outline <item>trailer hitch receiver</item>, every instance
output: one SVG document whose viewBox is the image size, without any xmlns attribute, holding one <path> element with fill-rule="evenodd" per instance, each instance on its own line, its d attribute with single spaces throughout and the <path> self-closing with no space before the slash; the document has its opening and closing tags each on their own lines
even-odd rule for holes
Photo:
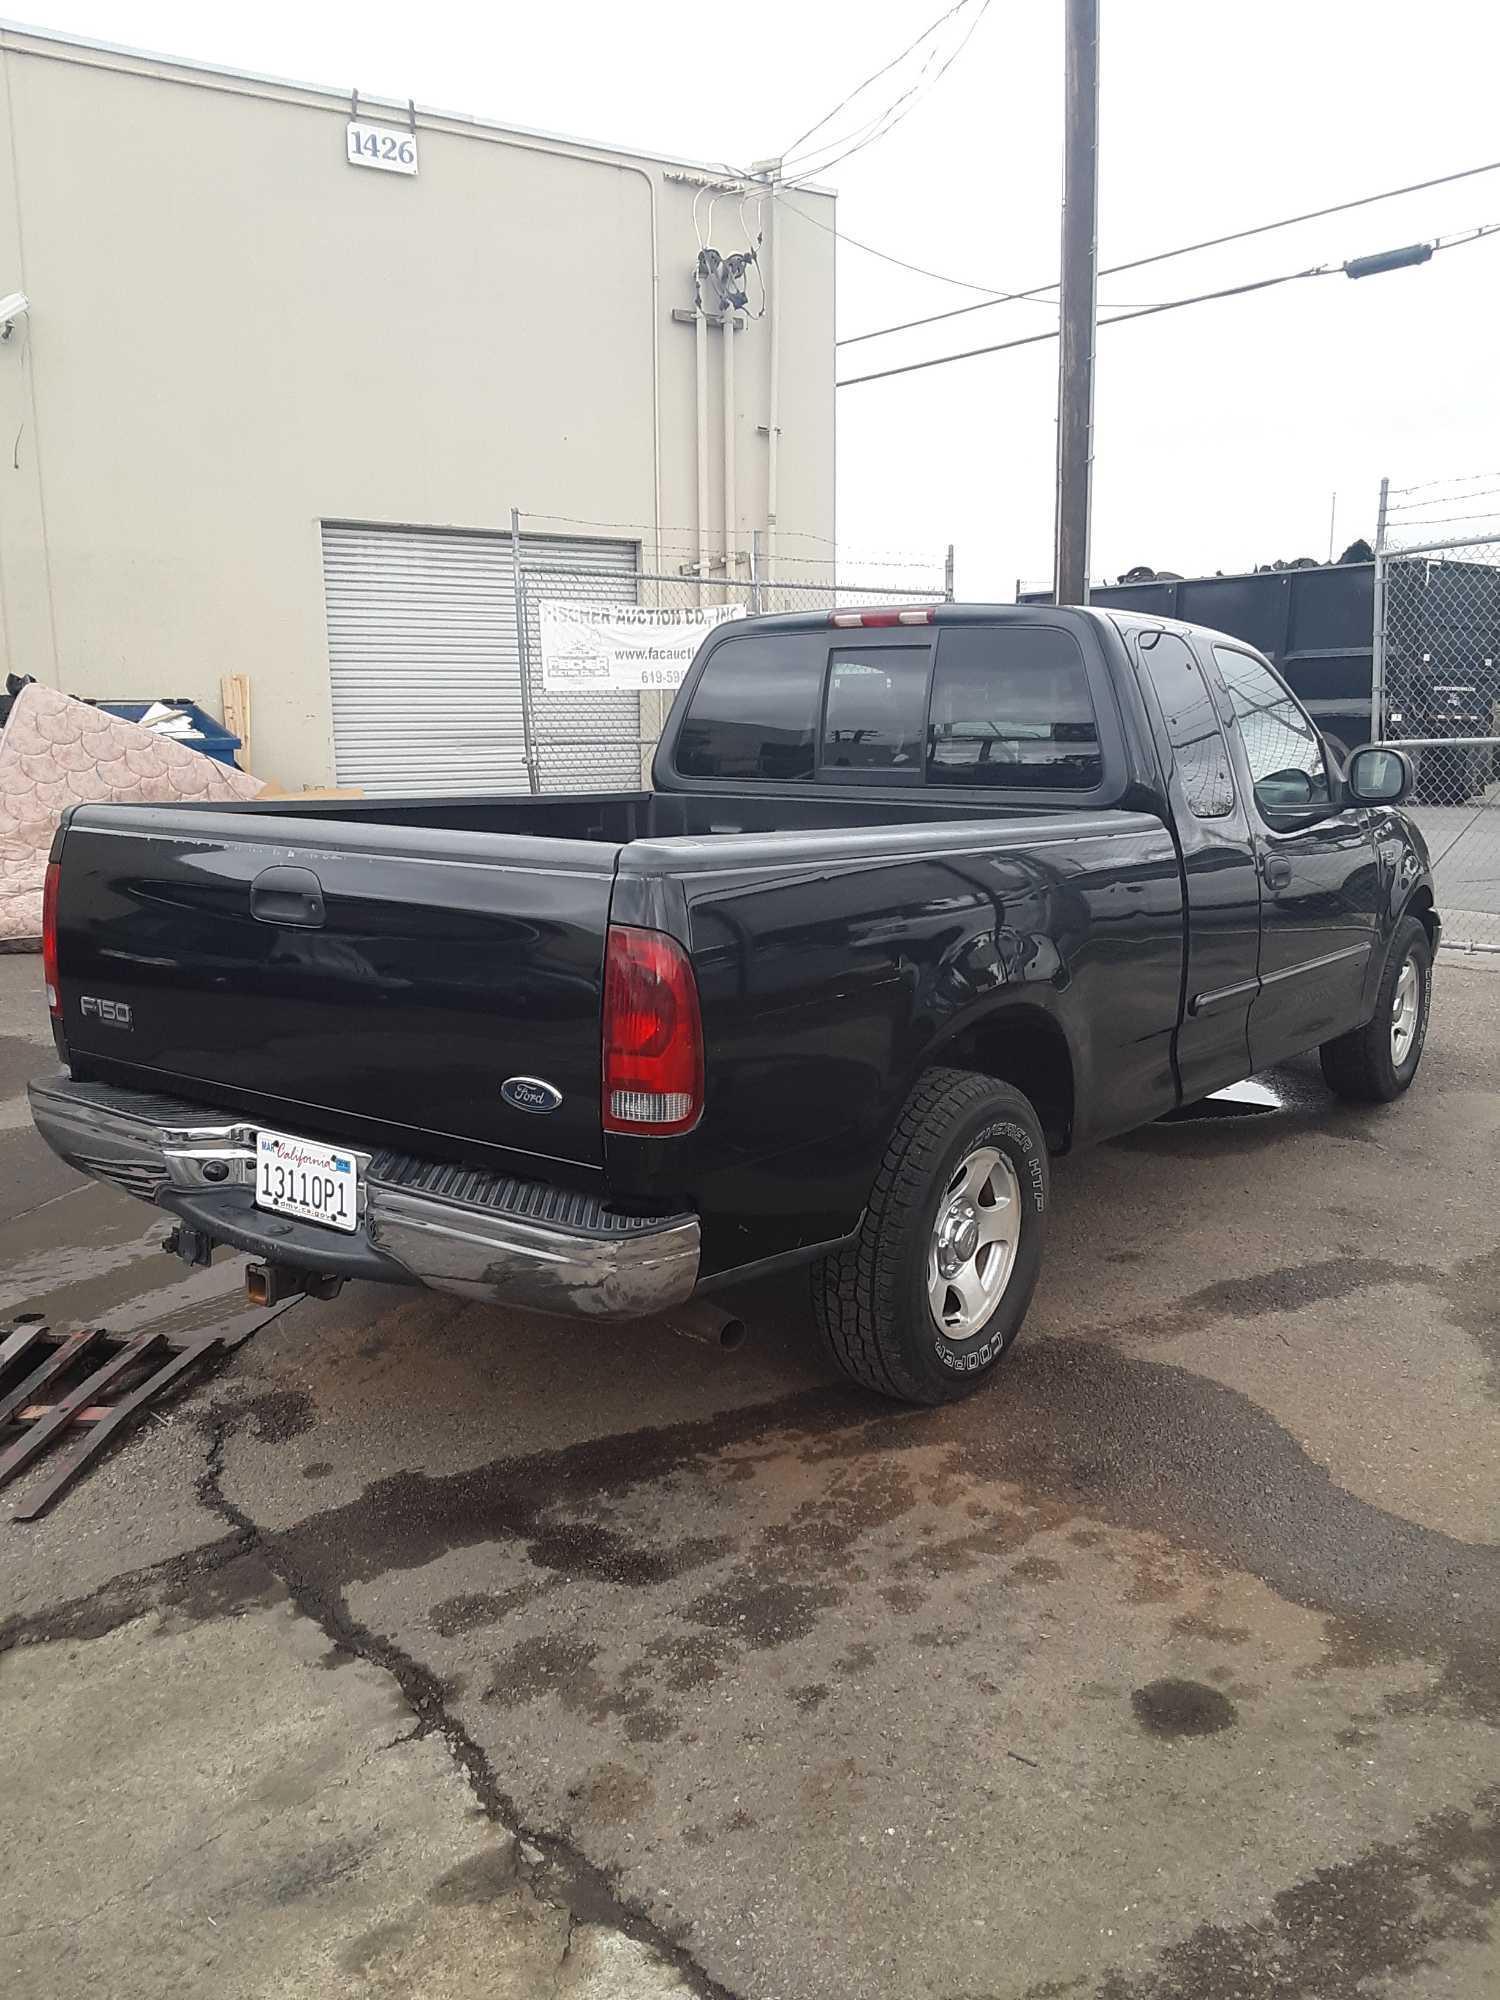
<svg viewBox="0 0 1500 2000">
<path fill-rule="evenodd" d="M 253 1263 L 247 1266 L 245 1278 L 247 1300 L 253 1305 L 269 1307 L 299 1296 L 327 1300 L 337 1297 L 344 1279 L 338 1274 L 309 1272 L 288 1265 L 273 1263 Z"/>
</svg>

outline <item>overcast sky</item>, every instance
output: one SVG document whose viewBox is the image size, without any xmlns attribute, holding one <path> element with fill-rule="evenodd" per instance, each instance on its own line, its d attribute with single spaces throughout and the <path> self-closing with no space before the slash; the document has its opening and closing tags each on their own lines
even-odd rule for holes
<svg viewBox="0 0 1500 2000">
<path fill-rule="evenodd" d="M 1500 467 L 1500 238 L 1440 254 L 1429 265 L 1355 282 L 1336 275 L 1100 332 L 1093 573 L 1097 579 L 1142 562 L 1191 574 L 1328 551 L 1330 498 L 1338 493 L 1337 544 L 1372 533 L 1380 475 L 1399 483 Z M 303 0 L 31 0 L 22 17 L 36 26 L 713 161 L 772 157 L 940 12 L 939 0 L 776 0 L 714 8 L 699 0 L 560 0 L 479 8 L 469 0 L 365 0 L 357 7 Z M 1500 7 L 1495 0 L 1103 0 L 1100 258 L 1104 264 L 1500 157 Z M 892 135 L 831 170 L 842 230 L 918 263 L 1001 290 L 1031 286 L 1057 275 L 1062 0 L 993 0 L 964 54 Z M 840 392 L 839 538 L 848 548 L 933 550 L 956 543 L 962 595 L 1008 597 L 1016 579 L 1050 574 L 1056 346 L 1045 344 Z M 1161 300 L 1500 221 L 1500 172 L 1102 282 L 1102 303 Z M 840 332 L 847 335 L 974 297 L 839 246 Z M 1045 328 L 1056 316 L 1036 304 L 1010 304 L 840 353 L 843 374 Z"/>
</svg>

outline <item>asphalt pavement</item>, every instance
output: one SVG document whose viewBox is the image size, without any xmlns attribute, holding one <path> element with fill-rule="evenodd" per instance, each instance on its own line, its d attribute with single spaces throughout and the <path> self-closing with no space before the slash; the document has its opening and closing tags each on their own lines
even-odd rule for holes
<svg viewBox="0 0 1500 2000">
<path fill-rule="evenodd" d="M 1477 2000 L 1500 1989 L 1500 1224 L 1500 977 L 1445 961 L 1419 1084 L 1396 1108 L 1340 1107 L 1307 1062 L 1268 1076 L 1268 1105 L 1156 1126 L 1057 1166 L 1045 1274 L 1020 1345 L 986 1391 L 943 1412 L 901 1411 L 840 1383 L 820 1361 L 796 1280 L 746 1290 L 751 1343 L 727 1356 L 650 1325 L 600 1330 L 371 1286 L 246 1320 L 237 1258 L 192 1274 L 160 1254 L 154 1212 L 56 1165 L 15 1108 L 23 1076 L 51 1067 L 34 959 L 0 959 L 0 1316 L 39 1309 L 56 1325 L 257 1328 L 228 1364 L 146 1425 L 36 1525 L 0 1520 L 0 1931 L 16 2000 L 173 1995 L 733 1995 L 760 2000 Z"/>
</svg>

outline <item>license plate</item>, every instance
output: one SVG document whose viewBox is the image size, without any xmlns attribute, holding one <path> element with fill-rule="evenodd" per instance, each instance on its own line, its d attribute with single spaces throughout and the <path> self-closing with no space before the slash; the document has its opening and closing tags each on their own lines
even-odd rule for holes
<svg viewBox="0 0 1500 2000">
<path fill-rule="evenodd" d="M 352 1233 L 357 1229 L 357 1160 L 348 1152 L 268 1131 L 256 1132 L 256 1206 L 282 1214 Z"/>
</svg>

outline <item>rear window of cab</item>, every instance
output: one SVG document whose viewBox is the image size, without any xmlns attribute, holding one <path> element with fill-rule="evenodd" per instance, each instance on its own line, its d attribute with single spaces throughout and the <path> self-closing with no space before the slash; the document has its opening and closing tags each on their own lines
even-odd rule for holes
<svg viewBox="0 0 1500 2000">
<path fill-rule="evenodd" d="M 1091 790 L 1104 781 L 1098 724 L 1082 650 L 1072 632 L 1056 626 L 1020 624 L 1006 627 L 950 625 L 930 635 L 913 628 L 890 634 L 765 632 L 726 637 L 715 646 L 693 690 L 675 747 L 675 768 L 683 778 L 773 782 L 873 780 L 938 787 Z"/>
</svg>

